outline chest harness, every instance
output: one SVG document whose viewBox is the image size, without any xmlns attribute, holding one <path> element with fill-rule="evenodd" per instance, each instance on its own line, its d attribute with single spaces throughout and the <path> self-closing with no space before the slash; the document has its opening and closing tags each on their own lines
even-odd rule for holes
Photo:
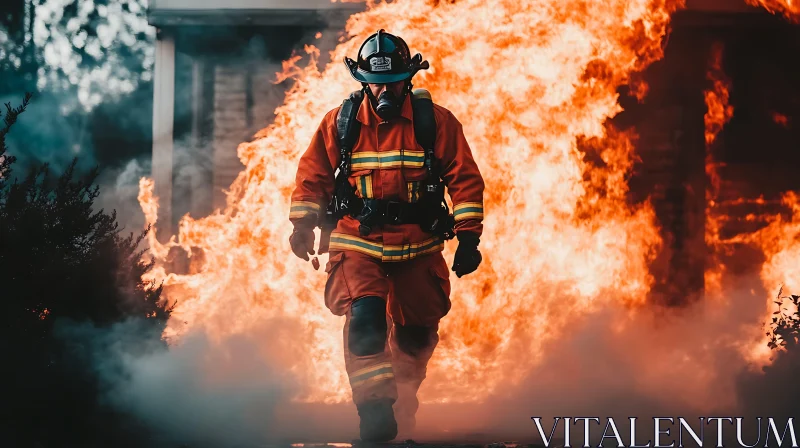
<svg viewBox="0 0 800 448">
<path fill-rule="evenodd" d="M 387 224 L 418 224 L 423 231 L 436 235 L 448 240 L 454 237 L 454 220 L 444 199 L 445 184 L 441 177 L 441 168 L 434 155 L 436 125 L 432 100 L 427 91 L 420 89 L 414 91 L 411 97 L 413 113 L 413 122 L 415 138 L 425 152 L 424 163 L 428 176 L 421 184 L 421 194 L 419 200 L 414 203 L 390 200 L 358 197 L 349 182 L 352 151 L 359 137 L 361 124 L 356 118 L 359 107 L 365 97 L 363 91 L 355 91 L 343 102 L 337 117 L 337 127 L 340 161 L 335 179 L 334 192 L 326 211 L 326 216 L 322 225 L 323 230 L 332 230 L 345 215 L 350 215 L 359 221 L 359 233 L 363 236 L 368 236 L 376 226 Z"/>
</svg>

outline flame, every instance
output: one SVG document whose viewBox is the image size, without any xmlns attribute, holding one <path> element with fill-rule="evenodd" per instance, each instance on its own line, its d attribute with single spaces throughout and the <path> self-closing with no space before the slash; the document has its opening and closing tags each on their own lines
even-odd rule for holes
<svg viewBox="0 0 800 448">
<path fill-rule="evenodd" d="M 764 285 L 772 285 L 774 289 L 787 290 L 782 285 L 800 285 L 800 267 L 797 262 L 800 251 L 800 195 L 796 192 L 786 192 L 782 197 L 782 204 L 790 211 L 786 215 L 778 214 L 767 217 L 768 225 L 752 236 L 752 240 L 762 249 L 766 258 L 761 270 L 761 277 Z M 770 322 L 775 308 L 775 299 L 772 295 L 766 302 L 765 322 Z M 782 302 L 782 308 L 789 303 L 781 299 L 780 292 L 777 301 Z"/>
<path fill-rule="evenodd" d="M 723 47 L 719 42 L 712 46 L 707 75 L 707 79 L 713 84 L 704 93 L 707 111 L 704 117 L 706 149 L 705 170 L 708 183 L 705 194 L 707 207 L 705 230 L 705 241 L 711 252 L 709 259 L 710 263 L 705 272 L 705 288 L 707 293 L 711 295 L 718 294 L 722 291 L 722 278 L 725 268 L 718 255 L 723 245 L 720 236 L 720 229 L 723 219 L 718 210 L 717 198 L 720 190 L 721 180 L 717 169 L 722 165 L 714 160 L 713 147 L 717 137 L 725 125 L 733 116 L 733 108 L 729 103 L 729 91 L 731 84 L 722 67 Z"/>
<path fill-rule="evenodd" d="M 788 128 L 789 124 L 789 120 L 787 116 L 784 114 L 777 112 L 773 112 L 772 117 L 774 122 L 780 126 L 785 127 L 783 128 Z"/>
<path fill-rule="evenodd" d="M 152 227 L 153 231 L 148 232 L 147 236 L 150 252 L 155 258 L 162 259 L 166 257 L 168 249 L 157 240 L 155 230 L 158 214 L 158 198 L 154 194 L 155 185 L 153 179 L 141 178 L 139 184 L 139 193 L 137 198 L 145 216 L 145 223 Z"/>
<path fill-rule="evenodd" d="M 781 14 L 788 20 L 794 23 L 800 23 L 800 1 L 796 0 L 746 0 L 748 4 L 762 7 L 774 14 Z"/>
<path fill-rule="evenodd" d="M 740 218 L 750 222 L 759 222 L 763 226 L 758 230 L 724 239 L 720 236 L 721 226 L 735 218 L 724 214 L 724 207 L 748 204 L 762 206 L 778 202 L 760 197 L 721 201 L 717 200 L 722 182 L 717 169 L 723 165 L 714 160 L 713 153 L 717 137 L 724 126 L 733 116 L 734 109 L 729 103 L 730 81 L 722 69 L 723 46 L 717 42 L 713 47 L 706 79 L 712 82 L 712 87 L 704 92 L 707 108 L 705 117 L 706 161 L 707 189 L 706 242 L 711 250 L 710 264 L 705 274 L 707 294 L 719 294 L 723 292 L 723 278 L 725 266 L 720 259 L 720 254 L 725 253 L 735 244 L 746 244 L 756 247 L 762 251 L 766 259 L 761 268 L 760 278 L 767 291 L 782 289 L 784 285 L 797 285 L 800 280 L 800 270 L 794 263 L 800 254 L 800 245 L 796 241 L 800 235 L 800 205 L 797 192 L 785 192 L 780 202 L 789 213 L 764 213 L 757 215 L 752 213 Z M 771 353 L 767 346 L 768 337 L 762 336 L 742 345 L 742 355 L 756 368 L 771 363 Z M 764 314 L 760 321 L 770 324 L 776 302 L 781 308 L 791 304 L 778 294 L 777 300 L 771 295 L 766 298 Z M 798 13 L 798 7 L 789 2 L 763 1 L 758 2 L 772 12 L 781 11 L 791 20 L 790 12 Z M 771 117 L 776 124 L 786 127 L 788 123 L 788 116 L 773 111 Z"/>
<path fill-rule="evenodd" d="M 437 102 L 449 108 L 461 120 L 487 183 L 487 221 L 482 247 L 486 262 L 476 274 L 453 281 L 453 311 L 442 321 L 440 345 L 430 364 L 422 401 L 475 401 L 518 383 L 542 359 L 544 344 L 567 331 L 571 315 L 590 313 L 611 302 L 636 308 L 644 302 L 652 281 L 647 268 L 661 244 L 650 205 L 631 206 L 626 203 L 627 179 L 635 156 L 629 137 L 608 127 L 606 120 L 619 112 L 616 88 L 626 83 L 640 100 L 648 87 L 635 73 L 662 56 L 661 45 L 671 12 L 682 6 L 679 2 L 613 0 L 597 6 L 580 1 L 457 1 L 402 0 L 374 5 L 347 21 L 347 37 L 332 53 L 333 64 L 318 70 L 319 49 L 306 45 L 305 54 L 286 61 L 278 78 L 295 80 L 272 125 L 258 133 L 254 141 L 240 145 L 237 153 L 246 167 L 230 188 L 226 208 L 202 219 L 183 216 L 177 236 L 162 244 L 156 239 L 154 226 L 149 235 L 150 253 L 162 262 L 147 278 L 164 282 L 166 299 L 177 304 L 165 335 L 174 343 L 191 330 L 205 331 L 213 340 L 252 331 L 264 325 L 290 325 L 292 335 L 263 344 L 282 347 L 284 363 L 301 385 L 296 400 L 328 403 L 348 400 L 349 392 L 342 359 L 341 319 L 330 315 L 321 303 L 325 276 L 289 255 L 288 207 L 297 161 L 324 114 L 356 87 L 340 63 L 345 54 L 353 56 L 364 37 L 381 27 L 401 35 L 430 61 L 433 69 L 417 76 L 416 85 L 430 90 Z M 719 210 L 720 180 L 713 154 L 718 134 L 734 113 L 729 101 L 730 82 L 722 70 L 722 46 L 713 49 L 707 74 L 712 86 L 706 93 L 707 199 L 709 206 L 706 239 L 716 256 L 734 243 L 752 244 L 762 249 L 766 258 L 760 277 L 767 290 L 800 281 L 800 270 L 795 262 L 800 256 L 800 195 L 789 191 L 781 201 L 790 213 L 750 215 L 743 219 L 765 223 L 762 230 L 722 240 L 719 229 L 727 218 Z M 202 270 L 185 275 L 168 272 L 164 262 L 176 246 L 193 255 L 198 247 L 205 258 Z M 139 200 L 148 224 L 156 225 L 158 206 L 151 179 L 141 179 Z M 747 0 L 797 21 L 797 6 L 789 1 Z M 745 359 L 764 364 L 769 353 L 764 338 L 743 349 Z M 720 291 L 725 267 L 716 259 L 706 278 L 710 292 Z M 770 203 L 763 198 L 739 198 L 724 205 Z M 774 308 L 772 296 L 767 301 L 764 319 L 768 321 Z"/>
<path fill-rule="evenodd" d="M 290 255 L 288 209 L 297 161 L 324 114 L 357 88 L 340 62 L 345 55 L 354 55 L 363 39 L 379 27 L 400 35 L 431 62 L 432 69 L 415 77 L 415 85 L 431 90 L 434 100 L 451 110 L 461 121 L 487 183 L 485 235 L 481 240 L 485 263 L 473 276 L 453 280 L 453 310 L 442 322 L 439 344 L 422 391 L 423 401 L 480 401 L 501 386 L 515 385 L 541 357 L 543 344 L 564 330 L 573 313 L 587 313 L 612 300 L 631 306 L 643 303 L 652 281 L 647 267 L 661 244 L 650 205 L 628 206 L 626 178 L 635 159 L 628 135 L 608 129 L 604 122 L 619 112 L 616 87 L 628 83 L 632 74 L 660 58 L 670 12 L 682 5 L 671 1 L 613 0 L 599 4 L 581 1 L 466 0 L 454 3 L 405 0 L 376 5 L 348 19 L 346 39 L 332 53 L 333 63 L 320 72 L 316 64 L 319 50 L 306 46 L 308 65 L 300 67 L 296 58 L 288 62 L 282 75 L 296 80 L 272 125 L 258 133 L 254 141 L 240 145 L 237 153 L 246 167 L 230 187 L 226 208 L 202 219 L 182 217 L 177 238 L 164 245 L 150 238 L 152 254 L 161 259 L 171 247 L 202 248 L 206 258 L 203 270 L 191 276 L 155 271 L 152 278 L 165 282 L 165 297 L 177 303 L 166 334 L 175 341 L 191 330 L 203 330 L 216 339 L 249 331 L 273 319 L 295 327 L 292 338 L 264 343 L 285 345 L 286 364 L 304 386 L 297 400 L 334 403 L 350 397 L 342 360 L 341 321 L 323 308 L 324 275 Z M 149 224 L 156 222 L 157 200 L 152 194 L 152 181 L 142 180 L 140 200 Z M 597 163 L 587 161 L 588 151 L 598 156 Z M 455 246 L 447 245 L 447 258 Z"/>
<path fill-rule="evenodd" d="M 705 100 L 708 110 L 704 117 L 705 127 L 705 136 L 706 144 L 710 146 L 714 142 L 724 126 L 733 117 L 733 108 L 729 103 L 729 90 L 731 85 L 730 81 L 723 71 L 722 60 L 724 47 L 720 43 L 716 43 L 712 48 L 708 72 L 707 73 L 707 79 L 712 82 L 713 88 L 709 89 L 704 92 Z"/>
<path fill-rule="evenodd" d="M 769 296 L 763 321 L 771 325 L 776 302 L 779 308 L 794 306 L 779 292 L 785 290 L 784 285 L 797 287 L 800 282 L 800 268 L 797 263 L 800 252 L 800 197 L 797 192 L 790 191 L 783 194 L 781 200 L 782 205 L 787 209 L 789 213 L 771 215 L 761 218 L 769 224 L 757 232 L 748 239 L 759 246 L 764 253 L 766 260 L 762 266 L 761 275 L 762 282 L 770 289 L 779 289 L 777 300 Z M 796 0 L 746 0 L 749 4 L 763 7 L 774 14 L 781 14 L 790 22 L 800 25 L 800 3 Z M 770 353 L 765 351 L 767 337 L 760 339 L 751 349 L 751 358 L 761 365 L 771 363 Z M 775 123 L 784 127 L 790 126 L 788 116 L 774 111 L 772 117 Z"/>
</svg>

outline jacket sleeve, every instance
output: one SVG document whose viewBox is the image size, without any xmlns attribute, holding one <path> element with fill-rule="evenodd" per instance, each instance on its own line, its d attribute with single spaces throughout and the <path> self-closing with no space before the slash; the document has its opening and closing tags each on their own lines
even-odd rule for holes
<svg viewBox="0 0 800 448">
<path fill-rule="evenodd" d="M 484 181 L 467 142 L 461 124 L 452 113 L 442 108 L 443 113 L 436 118 L 442 117 L 438 121 L 435 153 L 441 164 L 442 170 L 442 176 L 452 200 L 456 234 L 467 232 L 480 236 L 483 229 L 483 205 Z"/>
<path fill-rule="evenodd" d="M 290 221 L 296 226 L 312 228 L 318 224 L 333 193 L 335 181 L 335 170 L 339 159 L 336 131 L 336 116 L 338 112 L 338 108 L 331 111 L 323 118 L 322 122 L 313 136 L 310 144 L 300 159 L 295 179 L 295 188 L 291 196 Z"/>
</svg>

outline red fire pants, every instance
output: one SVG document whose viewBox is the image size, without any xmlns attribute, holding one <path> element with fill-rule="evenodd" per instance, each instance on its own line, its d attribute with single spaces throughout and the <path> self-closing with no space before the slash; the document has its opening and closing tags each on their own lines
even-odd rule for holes
<svg viewBox="0 0 800 448">
<path fill-rule="evenodd" d="M 326 269 L 328 276 L 325 292 L 325 303 L 334 315 L 346 316 L 344 331 L 345 363 L 356 405 L 373 399 L 390 398 L 395 400 L 394 409 L 399 421 L 403 418 L 413 418 L 418 408 L 417 392 L 426 374 L 426 367 L 438 341 L 438 322 L 451 309 L 449 271 L 441 253 L 432 253 L 401 262 L 386 262 L 355 251 L 331 252 Z M 387 300 L 388 337 L 383 352 L 374 355 L 356 356 L 348 350 L 348 333 L 351 316 L 350 307 L 353 302 L 365 296 L 376 296 Z M 409 333 L 412 343 L 407 342 Z"/>
</svg>

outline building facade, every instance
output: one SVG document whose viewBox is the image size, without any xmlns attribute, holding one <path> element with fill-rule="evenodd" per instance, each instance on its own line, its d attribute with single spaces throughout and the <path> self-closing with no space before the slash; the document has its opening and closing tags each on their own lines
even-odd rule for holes
<svg viewBox="0 0 800 448">
<path fill-rule="evenodd" d="M 305 43 L 314 43 L 326 54 L 338 41 L 347 17 L 364 8 L 364 3 L 334 3 L 328 0 L 152 0 L 148 12 L 148 22 L 157 28 L 154 79 L 152 174 L 159 202 L 159 236 L 174 235 L 178 219 L 187 213 L 200 218 L 225 205 L 225 191 L 243 167 L 237 156 L 236 149 L 239 143 L 250 140 L 255 133 L 272 122 L 274 109 L 281 104 L 290 81 L 275 84 L 276 74 L 282 70 L 282 62 Z"/>
</svg>

